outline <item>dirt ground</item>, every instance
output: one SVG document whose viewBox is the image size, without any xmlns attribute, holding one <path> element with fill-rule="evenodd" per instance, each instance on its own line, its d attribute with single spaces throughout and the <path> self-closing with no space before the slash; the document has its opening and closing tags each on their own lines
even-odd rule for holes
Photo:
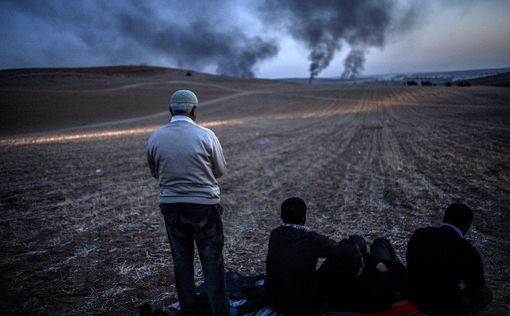
<svg viewBox="0 0 510 316">
<path fill-rule="evenodd" d="M 2 314 L 136 314 L 138 307 L 146 301 L 156 306 L 166 306 L 176 298 L 170 251 L 158 205 L 158 183 L 149 175 L 144 146 L 150 132 L 168 120 L 166 113 L 169 91 L 182 87 L 197 88 L 200 104 L 198 122 L 213 129 L 222 143 L 229 166 L 228 174 L 221 180 L 226 242 L 224 252 L 227 269 L 250 275 L 263 272 L 269 232 L 279 224 L 279 205 L 289 196 L 301 196 L 309 206 L 308 226 L 338 240 L 355 232 L 371 240 L 379 236 L 388 236 L 404 260 L 407 241 L 415 228 L 439 224 L 444 207 L 455 201 L 463 201 L 475 210 L 475 222 L 467 237 L 481 252 L 485 266 L 487 281 L 494 292 L 494 301 L 482 315 L 510 315 L 509 265 L 510 241 L 510 89 L 493 87 L 421 87 L 367 86 L 360 87 L 308 86 L 265 81 L 248 81 L 195 74 L 187 78 L 180 72 L 162 72 L 151 74 L 127 74 L 81 73 L 65 76 L 60 73 L 46 73 L 0 76 L 0 100 L 2 119 L 0 146 L 0 245 L 1 249 L 0 271 Z M 201 270 L 197 264 L 197 282 L 201 282 Z"/>
</svg>

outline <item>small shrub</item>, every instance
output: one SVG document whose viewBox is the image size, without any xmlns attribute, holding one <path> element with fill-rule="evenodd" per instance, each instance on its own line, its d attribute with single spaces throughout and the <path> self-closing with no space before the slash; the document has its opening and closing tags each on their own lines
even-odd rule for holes
<svg viewBox="0 0 510 316">
<path fill-rule="evenodd" d="M 458 81 L 456 85 L 460 87 L 470 87 L 471 85 L 472 84 L 468 81 Z"/>
</svg>

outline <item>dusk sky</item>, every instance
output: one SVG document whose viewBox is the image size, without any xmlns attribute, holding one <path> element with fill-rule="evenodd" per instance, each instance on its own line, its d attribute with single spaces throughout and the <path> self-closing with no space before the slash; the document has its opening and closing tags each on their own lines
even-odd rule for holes
<svg viewBox="0 0 510 316">
<path fill-rule="evenodd" d="M 187 1 L 76 0 L 46 1 L 3 0 L 0 5 L 0 68 L 107 66 L 105 65 L 150 65 L 182 68 L 235 76 L 272 78 L 317 76 L 322 77 L 355 76 L 361 74 L 377 74 L 510 67 L 510 0 L 461 1 L 345 0 L 292 0 L 240 1 L 231 0 Z"/>
</svg>

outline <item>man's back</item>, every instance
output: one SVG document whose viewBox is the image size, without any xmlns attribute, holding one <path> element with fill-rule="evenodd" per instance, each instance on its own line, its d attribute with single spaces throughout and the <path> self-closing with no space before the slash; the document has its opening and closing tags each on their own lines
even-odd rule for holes
<svg viewBox="0 0 510 316">
<path fill-rule="evenodd" d="M 185 203 L 214 204 L 219 203 L 220 190 L 216 179 L 224 173 L 226 165 L 219 142 L 213 132 L 208 129 L 198 126 L 188 120 L 179 120 L 170 123 L 159 129 L 150 136 L 148 143 L 148 149 L 149 163 L 153 176 L 159 179 L 161 190 L 161 203 Z"/>
<path fill-rule="evenodd" d="M 408 267 L 406 285 L 406 292 L 410 299 L 418 305 L 425 313 L 444 315 L 455 315 L 460 314 L 461 306 L 461 294 L 460 283 L 462 282 L 466 287 L 465 291 L 475 292 L 481 289 L 485 283 L 483 267 L 479 254 L 473 246 L 450 227 L 445 226 L 422 228 L 416 230 L 409 242 L 406 256 Z"/>
<path fill-rule="evenodd" d="M 336 243 L 332 240 L 326 237 L 311 231 L 285 226 L 280 226 L 272 231 L 270 236 L 267 260 L 266 263 L 266 294 L 268 305 L 277 310 L 286 314 L 293 315 L 299 314 L 306 315 L 309 310 L 315 307 L 317 300 L 317 294 L 318 288 L 316 274 L 316 266 L 319 257 L 325 257 L 331 253 Z"/>
</svg>

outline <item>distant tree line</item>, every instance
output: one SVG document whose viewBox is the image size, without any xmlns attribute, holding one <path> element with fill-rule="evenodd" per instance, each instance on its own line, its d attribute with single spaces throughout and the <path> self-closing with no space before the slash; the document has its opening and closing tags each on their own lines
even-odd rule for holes
<svg viewBox="0 0 510 316">
<path fill-rule="evenodd" d="M 438 85 L 428 80 L 424 81 L 420 81 L 420 83 L 414 80 L 410 80 L 406 82 L 407 87 L 408 86 L 419 86 L 417 85 L 426 86 L 435 86 Z M 457 81 L 453 83 L 451 82 L 446 82 L 444 85 L 448 87 L 450 87 L 453 85 L 455 85 L 459 87 L 467 87 L 471 86 L 471 83 L 468 81 Z"/>
</svg>

